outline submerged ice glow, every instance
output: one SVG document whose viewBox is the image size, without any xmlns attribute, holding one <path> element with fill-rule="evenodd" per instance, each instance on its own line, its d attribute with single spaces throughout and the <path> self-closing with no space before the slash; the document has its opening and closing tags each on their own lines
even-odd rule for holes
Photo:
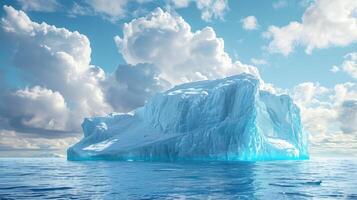
<svg viewBox="0 0 357 200">
<path fill-rule="evenodd" d="M 126 114 L 111 114 L 105 117 L 86 118 L 82 125 L 85 137 L 79 142 L 68 149 L 68 160 L 101 159 L 138 160 L 245 160 L 243 161 L 286 159 L 308 159 L 307 142 L 307 136 L 302 128 L 299 109 L 288 95 L 276 95 L 259 89 L 259 80 L 247 73 L 222 79 L 196 82 L 179 85 L 163 93 L 157 94 L 144 106 Z"/>
</svg>

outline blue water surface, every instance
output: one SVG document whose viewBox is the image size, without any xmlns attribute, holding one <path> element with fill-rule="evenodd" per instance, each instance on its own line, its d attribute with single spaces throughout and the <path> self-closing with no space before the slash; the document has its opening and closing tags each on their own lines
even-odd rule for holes
<svg viewBox="0 0 357 200">
<path fill-rule="evenodd" d="M 338 158 L 315 158 L 303 161 L 226 162 L 181 162 L 175 163 L 153 162 L 90 161 L 74 162 L 59 158 L 0 158 L 0 199 L 357 199 L 357 163 L 356 159 Z"/>
</svg>

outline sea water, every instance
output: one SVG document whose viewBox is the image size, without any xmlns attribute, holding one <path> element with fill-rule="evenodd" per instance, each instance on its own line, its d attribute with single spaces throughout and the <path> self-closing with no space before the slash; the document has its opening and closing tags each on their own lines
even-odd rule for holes
<svg viewBox="0 0 357 200">
<path fill-rule="evenodd" d="M 275 161 L 253 162 L 176 162 L 172 163 L 162 162 L 134 162 L 112 161 L 93 161 L 75 162 L 60 158 L 0 158 L 0 199 L 357 199 L 357 160 L 345 158 L 315 158 L 303 161 Z"/>
</svg>

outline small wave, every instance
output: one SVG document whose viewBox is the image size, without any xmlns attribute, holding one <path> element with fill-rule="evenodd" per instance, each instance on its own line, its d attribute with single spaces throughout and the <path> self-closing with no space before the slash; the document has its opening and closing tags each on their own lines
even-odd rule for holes
<svg viewBox="0 0 357 200">
<path fill-rule="evenodd" d="M 269 185 L 281 187 L 297 187 L 295 185 L 287 184 L 274 183 L 270 183 Z"/>
<path fill-rule="evenodd" d="M 11 187 L 0 187 L 0 190 L 6 190 L 17 189 L 26 188 L 29 186 L 13 186 Z"/>
<path fill-rule="evenodd" d="M 181 169 L 173 168 L 165 168 L 161 169 L 156 169 L 152 171 L 159 171 L 157 172 L 164 171 L 178 171 Z"/>
<path fill-rule="evenodd" d="M 283 194 L 291 196 L 295 196 L 310 197 L 314 197 L 313 195 L 297 192 L 284 192 Z"/>
<path fill-rule="evenodd" d="M 36 173 L 21 173 L 23 174 L 19 174 L 19 176 L 23 176 L 34 175 Z"/>
<path fill-rule="evenodd" d="M 333 197 L 331 198 L 341 198 L 346 196 L 342 193 L 340 194 L 331 194 L 321 195 L 321 197 L 329 198 Z"/>
<path fill-rule="evenodd" d="M 286 183 L 271 183 L 268 185 L 283 187 L 296 187 L 300 185 L 306 185 L 317 186 L 321 185 L 322 181 L 320 180 L 313 180 L 311 181 L 302 182 L 298 183 L 300 182 L 290 183 L 292 184 Z"/>
<path fill-rule="evenodd" d="M 322 181 L 320 180 L 315 180 L 313 181 L 309 181 L 301 184 L 308 185 L 321 185 Z"/>
<path fill-rule="evenodd" d="M 61 194 L 63 195 L 54 196 L 46 197 L 46 199 L 79 199 L 79 198 L 71 194 Z"/>
<path fill-rule="evenodd" d="M 51 188 L 35 188 L 29 189 L 34 192 L 47 191 L 61 190 L 65 190 L 72 189 L 72 187 L 55 187 Z"/>
<path fill-rule="evenodd" d="M 357 194 L 349 194 L 347 197 L 347 199 L 357 199 Z"/>
</svg>

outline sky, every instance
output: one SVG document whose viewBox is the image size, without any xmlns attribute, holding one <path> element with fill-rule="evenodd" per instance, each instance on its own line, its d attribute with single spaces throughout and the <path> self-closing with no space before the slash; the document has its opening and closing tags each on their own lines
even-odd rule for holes
<svg viewBox="0 0 357 200">
<path fill-rule="evenodd" d="M 311 152 L 321 154 L 343 154 L 352 155 L 357 152 L 357 2 L 353 0 L 275 0 L 271 1 L 251 0 L 163 0 L 159 1 L 145 0 L 78 0 L 72 1 L 50 0 L 1 0 L 0 7 L 0 156 L 35 155 L 57 155 L 82 137 L 80 124 L 85 117 L 105 115 L 112 112 L 128 112 L 143 105 L 154 94 L 185 82 L 220 78 L 245 72 L 257 76 L 265 88 L 272 92 L 289 94 L 300 108 L 304 127 L 309 133 Z"/>
</svg>

